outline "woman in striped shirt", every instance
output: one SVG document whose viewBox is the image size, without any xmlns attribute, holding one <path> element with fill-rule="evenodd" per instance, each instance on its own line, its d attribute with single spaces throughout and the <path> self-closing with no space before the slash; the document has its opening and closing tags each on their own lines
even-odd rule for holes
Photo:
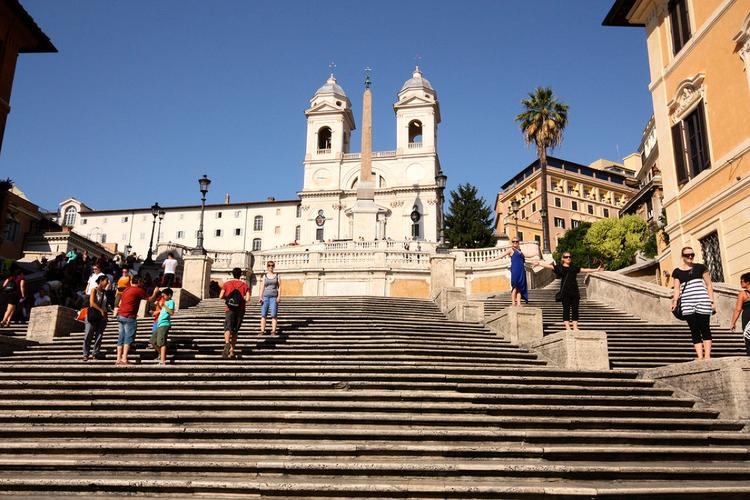
<svg viewBox="0 0 750 500">
<path fill-rule="evenodd" d="M 684 247 L 681 252 L 682 264 L 673 270 L 674 292 L 671 308 L 674 312 L 678 299 L 681 298 L 681 313 L 689 325 L 693 343 L 698 359 L 710 359 L 712 340 L 710 325 L 711 315 L 715 312 L 714 293 L 709 273 L 705 265 L 694 263 L 695 253 L 691 247 Z"/>
</svg>

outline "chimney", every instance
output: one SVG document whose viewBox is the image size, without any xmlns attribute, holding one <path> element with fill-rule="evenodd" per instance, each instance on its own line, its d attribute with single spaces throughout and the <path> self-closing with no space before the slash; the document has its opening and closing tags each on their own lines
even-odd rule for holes
<svg viewBox="0 0 750 500">
<path fill-rule="evenodd" d="M 225 204 L 228 205 L 230 204 L 230 194 L 228 193 L 226 193 L 225 198 Z"/>
</svg>

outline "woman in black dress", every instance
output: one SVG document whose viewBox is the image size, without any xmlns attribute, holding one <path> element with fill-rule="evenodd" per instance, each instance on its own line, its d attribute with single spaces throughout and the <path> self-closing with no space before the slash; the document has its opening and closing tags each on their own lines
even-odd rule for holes
<svg viewBox="0 0 750 500">
<path fill-rule="evenodd" d="M 587 273 L 599 272 L 605 270 L 602 266 L 595 268 L 580 268 L 572 263 L 572 255 L 568 252 L 563 252 L 561 264 L 550 264 L 543 262 L 538 263 L 543 267 L 554 270 L 555 274 L 561 281 L 560 295 L 562 299 L 563 313 L 563 320 L 566 330 L 579 330 L 578 325 L 579 315 L 580 293 L 577 282 L 577 275 L 582 272 Z"/>
<path fill-rule="evenodd" d="M 750 273 L 744 273 L 740 278 L 741 289 L 738 295 L 735 309 L 731 322 L 730 331 L 734 332 L 736 327 L 736 323 L 740 315 L 742 315 L 741 324 L 748 357 L 750 354 Z"/>
</svg>

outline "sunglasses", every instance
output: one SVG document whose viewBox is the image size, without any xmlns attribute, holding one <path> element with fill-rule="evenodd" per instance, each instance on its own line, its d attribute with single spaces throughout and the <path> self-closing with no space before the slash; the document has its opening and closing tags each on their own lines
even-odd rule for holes
<svg viewBox="0 0 750 500">
<path fill-rule="evenodd" d="M 562 258 L 567 259 L 571 258 L 571 256 L 569 255 L 563 255 Z"/>
<path fill-rule="evenodd" d="M 266 266 L 270 268 L 276 267 L 274 265 L 270 264 L 268 265 Z"/>
<path fill-rule="evenodd" d="M 513 240 L 512 243 L 519 243 L 519 241 L 517 240 Z"/>
<path fill-rule="evenodd" d="M 682 254 L 683 257 L 688 258 L 694 258 L 695 256 L 695 254 L 694 253 L 691 253 L 687 254 Z"/>
</svg>

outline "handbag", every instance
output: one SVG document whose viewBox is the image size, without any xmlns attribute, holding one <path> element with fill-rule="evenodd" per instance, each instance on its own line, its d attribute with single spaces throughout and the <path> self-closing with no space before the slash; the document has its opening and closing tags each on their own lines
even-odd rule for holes
<svg viewBox="0 0 750 500">
<path fill-rule="evenodd" d="M 87 318 L 86 318 L 89 323 L 93 325 L 100 323 L 103 318 L 101 312 L 97 309 L 93 307 L 88 308 Z"/>
<path fill-rule="evenodd" d="M 681 306 L 682 296 L 687 283 L 692 280 L 692 268 L 691 270 L 688 279 L 682 286 L 680 290 L 680 294 L 676 302 L 675 308 L 672 311 L 673 316 L 677 319 L 681 321 L 685 320 L 681 310 Z"/>
<path fill-rule="evenodd" d="M 561 284 L 560 290 L 555 294 L 555 301 L 558 302 L 562 302 L 562 297 L 563 293 L 562 293 L 565 283 L 568 278 L 570 274 L 570 272 L 567 273 Z"/>
<path fill-rule="evenodd" d="M 78 313 L 76 317 L 76 320 L 81 322 L 85 322 L 88 315 L 89 307 L 83 307 Z"/>
</svg>

